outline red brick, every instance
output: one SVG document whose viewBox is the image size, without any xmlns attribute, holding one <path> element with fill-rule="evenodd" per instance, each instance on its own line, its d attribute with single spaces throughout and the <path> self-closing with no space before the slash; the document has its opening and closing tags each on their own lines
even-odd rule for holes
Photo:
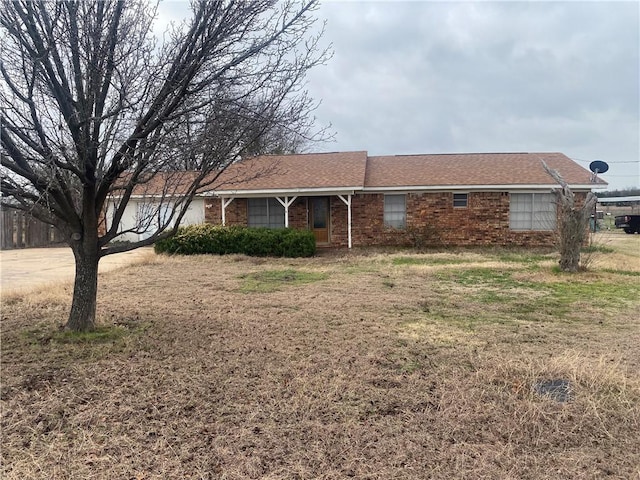
<svg viewBox="0 0 640 480">
<path fill-rule="evenodd" d="M 453 208 L 453 192 L 431 192 L 427 193 L 409 193 L 406 198 L 407 212 L 407 229 L 395 229 L 384 226 L 384 194 L 357 194 L 352 197 L 352 246 L 409 246 L 419 243 L 425 246 L 505 246 L 509 245 L 528 246 L 552 246 L 556 239 L 556 231 L 512 231 L 509 227 L 509 192 L 468 192 L 468 206 L 464 208 Z M 330 234 L 331 246 L 348 247 L 347 206 L 337 197 L 330 197 Z M 291 228 L 308 229 L 308 197 L 298 197 L 289 210 L 289 224 Z M 247 203 L 246 199 L 237 198 L 226 209 L 226 225 L 247 225 Z M 221 224 L 220 199 L 213 198 L 206 201 L 205 218 L 207 223 Z M 577 193 L 578 204 L 584 202 L 586 193 Z"/>
</svg>

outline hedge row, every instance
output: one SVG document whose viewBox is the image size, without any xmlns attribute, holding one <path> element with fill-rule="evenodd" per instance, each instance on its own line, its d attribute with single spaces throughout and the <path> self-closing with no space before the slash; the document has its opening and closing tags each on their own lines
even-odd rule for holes
<svg viewBox="0 0 640 480">
<path fill-rule="evenodd" d="M 236 226 L 226 227 L 204 224 L 181 227 L 175 236 L 156 242 L 154 251 L 161 253 L 190 255 L 195 254 L 244 254 L 252 256 L 296 257 L 308 257 L 313 255 L 316 250 L 315 238 L 312 232 L 292 229 L 280 229 L 252 228 Z"/>
</svg>

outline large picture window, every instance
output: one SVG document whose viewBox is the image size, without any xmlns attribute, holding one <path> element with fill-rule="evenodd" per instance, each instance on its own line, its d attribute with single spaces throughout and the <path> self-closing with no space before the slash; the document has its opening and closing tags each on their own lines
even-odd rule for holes
<svg viewBox="0 0 640 480">
<path fill-rule="evenodd" d="M 406 204 L 405 195 L 384 195 L 384 222 L 385 226 L 395 228 L 402 229 L 406 227 Z"/>
<path fill-rule="evenodd" d="M 285 224 L 285 210 L 283 205 L 275 198 L 252 198 L 248 200 L 248 227 L 284 228 Z"/>
<path fill-rule="evenodd" d="M 549 231 L 556 229 L 556 207 L 554 195 L 550 193 L 512 193 L 510 196 L 510 228 L 513 230 L 532 230 Z"/>
</svg>

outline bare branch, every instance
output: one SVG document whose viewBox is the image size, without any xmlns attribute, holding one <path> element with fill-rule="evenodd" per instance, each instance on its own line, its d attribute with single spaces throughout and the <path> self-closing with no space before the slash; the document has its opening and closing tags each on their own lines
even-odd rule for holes
<svg viewBox="0 0 640 480">
<path fill-rule="evenodd" d="M 2 201 L 26 210 L 65 231 L 78 265 L 75 287 L 86 290 L 97 283 L 97 263 L 100 257 L 124 249 L 110 244 L 125 232 L 139 239 L 125 249 L 149 244 L 175 232 L 201 187 L 212 184 L 226 167 L 242 157 L 260 153 L 293 151 L 325 135 L 325 129 L 315 129 L 312 113 L 316 106 L 303 89 L 307 71 L 325 62 L 330 54 L 319 47 L 318 34 L 313 34 L 315 0 L 283 1 L 192 0 L 192 19 L 171 28 L 164 42 L 157 42 L 152 29 L 155 11 L 146 0 L 106 0 L 99 2 L 28 0 L 0 0 L 0 35 L 4 44 L 0 61 L 0 168 Z M 95 310 L 95 297 L 79 299 L 74 294 L 70 325 Z M 136 225 L 125 225 L 132 199 L 150 201 L 148 215 L 141 211 Z"/>
<path fill-rule="evenodd" d="M 592 192 L 588 192 L 584 201 L 580 204 L 576 201 L 576 196 L 559 172 L 551 168 L 541 159 L 543 169 L 563 188 L 551 190 L 555 193 L 559 208 L 558 217 L 558 239 L 560 254 L 560 268 L 564 271 L 575 272 L 580 269 L 580 254 L 585 241 L 588 230 L 588 222 L 597 201 L 597 197 Z"/>
</svg>

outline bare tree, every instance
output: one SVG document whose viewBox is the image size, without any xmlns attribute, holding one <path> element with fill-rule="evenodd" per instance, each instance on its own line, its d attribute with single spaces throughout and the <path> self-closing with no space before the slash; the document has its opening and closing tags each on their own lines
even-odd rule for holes
<svg viewBox="0 0 640 480">
<path fill-rule="evenodd" d="M 316 139 L 323 131 L 314 130 L 313 103 L 304 90 L 305 72 L 327 59 L 327 52 L 319 47 L 320 32 L 314 29 L 316 0 L 251 0 L 192 0 L 192 19 L 171 27 L 160 42 L 151 31 L 156 11 L 146 0 L 60 1 L 0 0 L 0 95 L 1 181 L 2 203 L 26 211 L 61 231 L 74 253 L 76 268 L 73 301 L 66 328 L 74 330 L 92 329 L 95 325 L 98 262 L 106 255 L 147 245 L 174 233 L 198 190 L 213 184 L 222 170 L 263 140 L 285 129 L 296 142 Z M 155 203 L 151 210 L 140 215 L 139 231 L 154 226 L 154 231 L 143 240 L 126 245 L 108 243 L 122 233 L 118 228 L 130 198 L 141 192 L 154 192 Z M 111 208 L 111 222 L 101 229 L 107 203 Z M 190 167 L 190 171 L 176 171 L 179 164 Z"/>
<path fill-rule="evenodd" d="M 181 151 L 186 143 L 192 146 L 188 151 L 189 155 L 172 155 L 167 159 L 169 168 L 180 170 L 197 170 L 204 158 L 210 156 L 212 151 L 216 152 L 222 148 L 223 153 L 228 147 L 218 133 L 224 131 L 227 139 L 243 138 L 242 147 L 242 155 L 248 157 L 266 154 L 284 154 L 303 153 L 310 137 L 292 128 L 294 119 L 273 118 L 273 114 L 282 115 L 282 111 L 270 112 L 263 112 L 256 117 L 255 112 L 261 112 L 264 105 L 246 103 L 253 99 L 232 99 L 224 98 L 216 101 L 216 108 L 211 110 L 204 118 L 205 124 L 199 128 L 194 128 L 195 119 L 191 116 L 187 117 L 179 129 L 175 133 L 175 147 Z"/>
<path fill-rule="evenodd" d="M 544 169 L 562 188 L 552 190 L 555 194 L 559 208 L 558 219 L 558 238 L 560 258 L 559 264 L 562 271 L 571 272 L 577 272 L 581 267 L 581 251 L 588 233 L 588 223 L 597 201 L 596 195 L 591 192 L 588 193 L 585 202 L 580 206 L 576 201 L 575 194 L 560 174 L 542 161 Z"/>
</svg>

